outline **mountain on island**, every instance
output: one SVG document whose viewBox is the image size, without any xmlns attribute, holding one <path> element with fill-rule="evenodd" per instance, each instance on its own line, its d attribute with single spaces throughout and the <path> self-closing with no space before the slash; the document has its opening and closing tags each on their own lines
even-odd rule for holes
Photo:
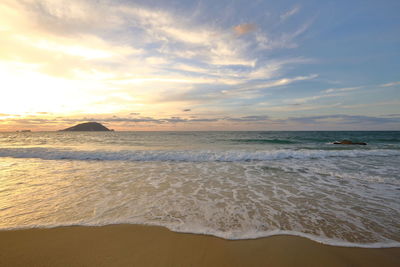
<svg viewBox="0 0 400 267">
<path fill-rule="evenodd" d="M 88 123 L 83 123 L 61 130 L 62 131 L 114 131 L 112 130 L 111 130 L 99 123 L 95 122 L 86 122 Z"/>
</svg>

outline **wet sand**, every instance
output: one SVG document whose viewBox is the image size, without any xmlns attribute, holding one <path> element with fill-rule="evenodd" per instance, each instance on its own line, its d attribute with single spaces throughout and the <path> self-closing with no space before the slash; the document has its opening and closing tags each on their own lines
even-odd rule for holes
<svg viewBox="0 0 400 267">
<path fill-rule="evenodd" d="M 80 226 L 45 229 L 36 229 L 9 231 L 0 231 L 0 266 L 275 266 L 400 266 L 400 248 L 369 249 L 363 248 L 348 248 L 323 245 L 304 238 L 292 236 L 276 236 L 251 240 L 230 241 L 210 236 L 176 233 L 161 227 L 134 225 L 113 225 L 98 227 L 84 227 Z"/>
</svg>

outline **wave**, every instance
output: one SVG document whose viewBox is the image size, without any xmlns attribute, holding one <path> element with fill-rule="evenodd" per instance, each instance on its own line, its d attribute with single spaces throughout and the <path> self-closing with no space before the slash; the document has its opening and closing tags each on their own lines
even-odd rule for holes
<svg viewBox="0 0 400 267">
<path fill-rule="evenodd" d="M 164 227 L 174 232 L 214 236 L 228 240 L 244 240 L 264 238 L 282 235 L 302 237 L 323 244 L 333 246 L 344 247 L 367 248 L 391 248 L 400 247 L 400 242 L 389 239 L 385 241 L 369 243 L 362 243 L 352 242 L 319 236 L 296 231 L 279 230 L 265 231 L 251 231 L 239 233 L 225 232 L 202 228 L 186 226 L 180 226 L 158 223 L 135 222 L 123 221 L 114 221 L 116 222 L 100 223 L 85 223 L 87 222 L 73 223 L 50 224 L 44 225 L 34 225 L 15 227 L 0 228 L 1 231 L 14 230 L 33 229 L 37 228 L 42 229 L 77 226 L 92 227 L 98 227 L 114 225 L 140 225 Z"/>
<path fill-rule="evenodd" d="M 246 143 L 263 144 L 269 143 L 272 144 L 297 144 L 298 142 L 290 140 L 282 139 L 231 139 L 231 141 L 242 143 Z"/>
<path fill-rule="evenodd" d="M 256 161 L 288 159 L 319 159 L 333 157 L 348 157 L 352 158 L 356 157 L 375 156 L 381 157 L 396 156 L 400 156 L 400 150 L 381 149 L 361 150 L 357 149 L 349 150 L 312 150 L 308 149 L 292 150 L 288 149 L 261 151 L 237 151 L 233 150 L 223 151 L 181 150 L 183 151 L 159 150 L 123 150 L 117 151 L 95 150 L 91 151 L 56 148 L 30 147 L 26 148 L 0 148 L 0 157 L 25 158 L 37 158 L 47 160 L 96 160 L 109 161 L 113 160 L 136 161 L 165 161 L 210 162 L 216 161 L 227 162 Z"/>
<path fill-rule="evenodd" d="M 377 142 L 392 143 L 399 143 L 400 141 L 400 139 L 394 138 L 391 139 L 378 139 L 374 140 Z"/>
</svg>

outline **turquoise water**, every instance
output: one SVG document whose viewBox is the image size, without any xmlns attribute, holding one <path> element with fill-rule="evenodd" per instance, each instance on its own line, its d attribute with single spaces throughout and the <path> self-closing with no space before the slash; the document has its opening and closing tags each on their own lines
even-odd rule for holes
<svg viewBox="0 0 400 267">
<path fill-rule="evenodd" d="M 281 234 L 301 235 L 326 244 L 367 247 L 387 247 L 400 245 L 400 149 L 400 132 L 38 132 L 28 133 L 0 133 L 0 229 L 6 229 L 68 225 L 100 225 L 122 223 L 162 225 L 174 231 L 210 234 L 229 239 L 253 238 Z M 365 146 L 331 144 L 342 139 L 369 143 Z"/>
</svg>

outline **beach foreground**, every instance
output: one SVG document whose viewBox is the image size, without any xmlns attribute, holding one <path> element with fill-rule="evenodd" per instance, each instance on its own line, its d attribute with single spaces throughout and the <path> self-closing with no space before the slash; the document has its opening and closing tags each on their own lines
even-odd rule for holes
<svg viewBox="0 0 400 267">
<path fill-rule="evenodd" d="M 400 248 L 384 248 L 380 249 L 362 248 L 349 248 L 324 245 L 304 238 L 292 236 L 276 236 L 251 240 L 226 240 L 212 236 L 176 233 L 162 227 L 135 225 L 111 225 L 99 227 L 89 227 L 79 226 L 44 229 L 35 229 L 8 231 L 0 231 L 0 266 L 400 266 Z"/>
</svg>

